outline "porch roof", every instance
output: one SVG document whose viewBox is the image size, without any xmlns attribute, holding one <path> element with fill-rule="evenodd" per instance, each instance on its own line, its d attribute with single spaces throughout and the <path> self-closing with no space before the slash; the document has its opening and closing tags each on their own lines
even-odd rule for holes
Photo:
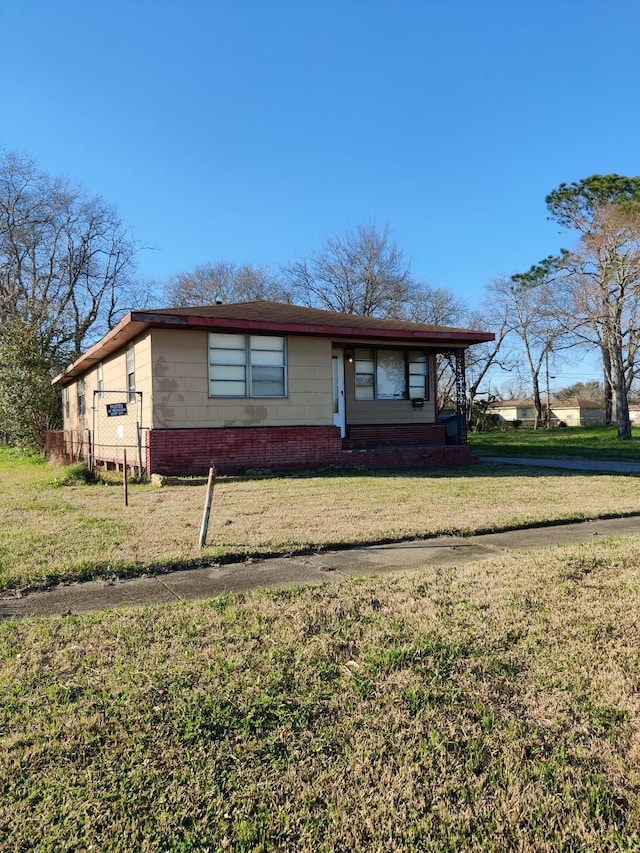
<svg viewBox="0 0 640 853">
<path fill-rule="evenodd" d="M 375 318 L 267 301 L 248 302 L 192 307 L 134 311 L 129 313 L 109 332 L 52 381 L 64 386 L 150 328 L 160 328 L 180 330 L 193 329 L 212 331 L 324 336 L 346 345 L 391 344 L 427 347 L 440 351 L 464 348 L 474 344 L 492 341 L 495 335 L 489 332 L 408 322 L 400 320 Z"/>
</svg>

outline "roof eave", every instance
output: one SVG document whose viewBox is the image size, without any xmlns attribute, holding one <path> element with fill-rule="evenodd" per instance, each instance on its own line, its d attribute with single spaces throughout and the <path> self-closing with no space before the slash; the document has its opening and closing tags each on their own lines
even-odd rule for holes
<svg viewBox="0 0 640 853">
<path fill-rule="evenodd" d="M 258 332 L 268 332 L 272 334 L 309 335 L 328 337 L 344 343 L 362 341 L 399 342 L 436 346 L 440 349 L 466 348 L 475 344 L 494 340 L 494 334 L 472 330 L 453 330 L 445 327 L 426 330 L 418 328 L 414 329 L 363 328 L 340 325 L 332 326 L 323 324 L 280 322 L 170 314 L 145 311 L 135 311 L 129 313 L 109 332 L 53 380 L 53 384 L 66 385 L 104 359 L 150 328 L 189 329 Z"/>
</svg>

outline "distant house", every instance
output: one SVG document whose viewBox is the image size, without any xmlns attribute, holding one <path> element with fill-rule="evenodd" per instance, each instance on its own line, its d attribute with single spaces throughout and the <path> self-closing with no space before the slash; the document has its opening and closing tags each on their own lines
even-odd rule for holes
<svg viewBox="0 0 640 853">
<path fill-rule="evenodd" d="M 594 401 L 575 398 L 553 399 L 550 404 L 552 424 L 562 422 L 569 426 L 605 425 L 605 412 L 603 404 Z"/>
<path fill-rule="evenodd" d="M 62 439 L 67 453 L 118 467 L 127 451 L 127 465 L 138 465 L 148 473 L 200 473 L 213 464 L 224 474 L 254 468 L 281 469 L 326 466 L 361 466 L 377 468 L 464 464 L 474 460 L 466 444 L 464 353 L 469 346 L 494 339 L 492 333 L 344 314 L 264 301 L 232 304 L 132 312 L 54 380 L 63 393 L 64 427 Z M 435 358 L 441 353 L 449 353 L 456 367 L 458 409 L 453 442 L 450 423 L 438 423 Z"/>
<path fill-rule="evenodd" d="M 633 404 L 629 406 L 629 415 L 632 425 L 640 425 L 640 405 Z"/>
<path fill-rule="evenodd" d="M 575 398 L 558 399 L 554 398 L 550 402 L 550 421 L 552 426 L 562 423 L 569 426 L 603 425 L 605 421 L 605 413 L 603 404 L 592 401 Z M 520 421 L 525 425 L 532 426 L 535 421 L 535 407 L 532 399 L 498 401 L 493 403 L 488 406 L 488 411 L 497 414 L 503 422 Z M 543 404 L 543 419 L 546 415 L 546 400 Z"/>
<path fill-rule="evenodd" d="M 535 408 L 532 400 L 528 399 L 517 399 L 513 400 L 499 401 L 491 403 L 487 406 L 487 412 L 498 415 L 501 420 L 505 422 L 520 421 L 524 423 L 533 422 L 535 418 Z"/>
</svg>

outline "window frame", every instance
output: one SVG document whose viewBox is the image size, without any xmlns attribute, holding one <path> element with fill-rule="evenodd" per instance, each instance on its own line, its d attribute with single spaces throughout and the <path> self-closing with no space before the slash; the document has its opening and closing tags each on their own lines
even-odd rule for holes
<svg viewBox="0 0 640 853">
<path fill-rule="evenodd" d="M 388 347 L 367 347 L 354 350 L 354 397 L 357 402 L 389 402 L 418 400 L 430 400 L 430 355 L 427 349 L 400 349 Z M 404 364 L 403 378 L 404 384 L 404 391 L 403 396 L 392 396 L 380 393 L 380 388 L 383 384 L 380 365 L 382 360 L 379 355 L 381 353 L 388 355 L 395 354 L 402 357 Z M 362 396 L 362 390 L 370 388 L 371 392 L 370 396 Z M 424 365 L 424 369 L 419 372 L 414 369 L 417 364 Z M 423 381 L 417 382 L 416 377 L 421 377 Z M 359 396 L 358 389 L 362 389 Z"/>
<path fill-rule="evenodd" d="M 135 402 L 136 396 L 135 360 L 135 351 L 134 344 L 130 343 L 127 347 L 126 352 L 126 379 L 127 399 L 129 403 Z"/>
<path fill-rule="evenodd" d="M 76 385 L 76 395 L 77 413 L 78 417 L 82 417 L 86 415 L 86 389 L 84 375 L 78 378 Z"/>
<path fill-rule="evenodd" d="M 234 400 L 249 399 L 285 399 L 288 395 L 288 356 L 287 337 L 279 335 L 257 335 L 245 333 L 208 332 L 208 395 L 210 399 Z M 281 393 L 256 393 L 260 385 L 277 385 L 281 387 Z M 229 387 L 242 385 L 243 389 L 235 393 L 220 393 L 219 384 L 229 382 Z M 227 360 L 214 360 L 215 351 L 227 354 Z M 279 342 L 280 346 L 259 346 L 258 343 Z M 278 372 L 281 378 L 268 378 L 268 373 Z M 228 346 L 213 346 L 214 341 L 228 344 Z M 219 389 L 214 393 L 212 389 L 213 384 Z M 213 375 L 217 367 L 219 375 Z M 224 378 L 225 371 L 229 378 Z"/>
<path fill-rule="evenodd" d="M 104 383 L 103 366 L 103 362 L 100 362 L 97 367 L 97 375 L 96 379 L 97 383 L 97 390 L 99 398 L 104 398 Z"/>
</svg>

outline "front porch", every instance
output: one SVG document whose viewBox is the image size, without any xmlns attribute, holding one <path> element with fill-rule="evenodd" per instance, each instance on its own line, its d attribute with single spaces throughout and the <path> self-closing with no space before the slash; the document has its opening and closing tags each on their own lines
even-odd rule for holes
<svg viewBox="0 0 640 853">
<path fill-rule="evenodd" d="M 356 450 L 403 445 L 446 445 L 446 432 L 443 424 L 378 424 L 356 425 L 350 426 L 347 431 L 347 435 L 342 441 L 342 450 Z"/>
</svg>

